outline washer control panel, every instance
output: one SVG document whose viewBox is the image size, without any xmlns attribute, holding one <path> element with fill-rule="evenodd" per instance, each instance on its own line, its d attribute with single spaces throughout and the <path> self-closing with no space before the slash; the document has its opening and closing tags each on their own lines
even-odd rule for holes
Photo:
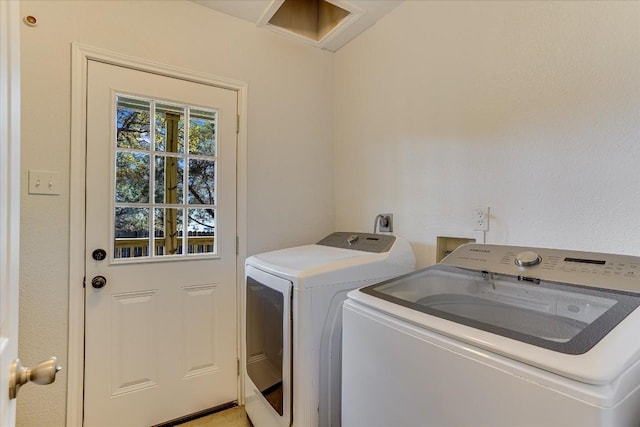
<svg viewBox="0 0 640 427">
<path fill-rule="evenodd" d="M 485 244 L 468 244 L 459 247 L 440 262 L 444 264 L 494 273 L 513 275 L 526 279 L 547 280 L 640 293 L 640 257 L 622 255 L 543 248 L 534 248 Z"/>
<path fill-rule="evenodd" d="M 336 232 L 329 235 L 315 244 L 346 249 L 358 250 L 377 253 L 388 252 L 391 248 L 396 239 L 395 236 L 390 235 L 352 232 Z"/>
</svg>

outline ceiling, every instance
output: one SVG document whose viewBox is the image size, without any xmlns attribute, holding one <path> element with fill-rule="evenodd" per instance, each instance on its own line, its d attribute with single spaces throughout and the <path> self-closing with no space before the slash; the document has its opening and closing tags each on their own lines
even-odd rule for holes
<svg viewBox="0 0 640 427">
<path fill-rule="evenodd" d="M 279 33 L 284 36 L 324 49 L 335 52 L 360 34 L 401 3 L 403 0 L 326 0 L 352 13 L 320 40 L 313 40 L 294 33 L 285 29 L 269 24 L 269 20 L 285 0 L 190 0 L 203 6 L 253 23 L 259 26 Z"/>
</svg>

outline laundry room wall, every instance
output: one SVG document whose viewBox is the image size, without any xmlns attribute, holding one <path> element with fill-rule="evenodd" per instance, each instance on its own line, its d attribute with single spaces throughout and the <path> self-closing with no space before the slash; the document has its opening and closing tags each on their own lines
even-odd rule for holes
<svg viewBox="0 0 640 427">
<path fill-rule="evenodd" d="M 488 205 L 491 210 L 486 242 L 610 252 L 640 255 L 640 172 L 640 2 L 548 2 L 406 1 L 336 54 L 334 127 L 336 227 L 343 230 L 371 230 L 375 214 L 394 212 L 395 232 L 410 239 L 421 267 L 435 262 L 436 237 L 440 235 L 485 238 L 474 230 L 473 208 Z"/>
<path fill-rule="evenodd" d="M 333 230 L 332 81 L 333 55 L 261 29 L 252 24 L 185 1 L 48 1 L 21 1 L 21 16 L 33 15 L 39 20 L 36 27 L 23 26 L 21 34 L 22 70 L 22 186 L 20 324 L 20 356 L 26 367 L 52 355 L 58 356 L 63 367 L 67 367 L 67 350 L 69 275 L 69 194 L 71 43 L 76 42 L 144 59 L 247 82 L 249 86 L 248 153 L 248 254 L 316 241 Z M 63 370 L 54 384 L 46 387 L 27 386 L 21 390 L 18 402 L 18 425 L 61 426 L 65 424 L 67 370 Z M 27 171 L 31 170 L 60 171 L 60 196 L 27 195 Z"/>
</svg>

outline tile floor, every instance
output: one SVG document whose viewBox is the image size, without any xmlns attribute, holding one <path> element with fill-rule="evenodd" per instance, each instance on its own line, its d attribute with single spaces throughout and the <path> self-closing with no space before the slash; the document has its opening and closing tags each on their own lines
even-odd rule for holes
<svg viewBox="0 0 640 427">
<path fill-rule="evenodd" d="M 244 407 L 235 407 L 220 412 L 178 425 L 175 427 L 253 427 L 247 416 L 244 410 Z"/>
</svg>

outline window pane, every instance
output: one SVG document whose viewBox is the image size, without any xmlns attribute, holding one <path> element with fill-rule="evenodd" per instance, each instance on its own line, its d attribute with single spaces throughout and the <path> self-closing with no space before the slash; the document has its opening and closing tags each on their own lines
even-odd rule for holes
<svg viewBox="0 0 640 427">
<path fill-rule="evenodd" d="M 213 111 L 195 110 L 191 110 L 189 128 L 189 152 L 193 154 L 215 156 L 216 154 L 216 119 L 217 113 Z"/>
<path fill-rule="evenodd" d="M 155 203 L 161 203 L 172 204 L 183 203 L 183 189 L 184 183 L 183 179 L 184 173 L 184 159 L 176 157 L 166 156 L 155 156 Z"/>
<path fill-rule="evenodd" d="M 188 204 L 209 204 L 213 205 L 216 203 L 215 198 L 215 161 L 211 160 L 193 159 L 189 159 L 189 172 L 188 183 L 189 187 L 188 200 Z"/>
<path fill-rule="evenodd" d="M 162 151 L 180 153 L 184 153 L 184 118 L 183 107 L 165 104 L 159 104 L 156 106 L 155 121 L 156 131 L 155 135 L 156 151 Z"/>
<path fill-rule="evenodd" d="M 149 256 L 148 250 L 149 244 L 149 208 L 131 208 L 115 207 L 115 229 L 114 258 L 144 257 Z"/>
<path fill-rule="evenodd" d="M 183 217 L 183 209 L 165 208 L 167 209 L 158 208 L 154 209 L 155 249 L 155 255 L 159 256 L 168 255 L 175 255 L 182 254 Z"/>
<path fill-rule="evenodd" d="M 115 191 L 114 200 L 118 207 L 115 212 L 116 234 L 116 258 L 151 257 L 205 253 L 217 254 L 215 234 L 217 127 L 218 111 L 155 100 L 117 95 L 117 141 L 114 153 L 116 166 Z M 182 235 L 187 236 L 186 243 Z"/>
<path fill-rule="evenodd" d="M 150 156 L 147 154 L 136 153 L 121 151 L 116 151 L 116 188 L 115 201 L 121 203 L 149 203 L 149 162 Z"/>
<path fill-rule="evenodd" d="M 211 253 L 215 252 L 215 243 L 214 239 L 215 233 L 215 213 L 214 209 L 188 209 L 188 253 Z"/>
<path fill-rule="evenodd" d="M 118 147 L 149 150 L 150 146 L 150 101 L 117 96 L 117 136 L 116 138 Z"/>
<path fill-rule="evenodd" d="M 284 346 L 283 324 L 286 318 L 284 314 L 284 298 L 283 294 L 257 281 L 251 277 L 247 277 L 246 306 L 246 341 L 247 357 L 246 367 L 248 375 L 266 399 L 281 416 L 283 412 L 283 355 L 286 350 Z"/>
</svg>

